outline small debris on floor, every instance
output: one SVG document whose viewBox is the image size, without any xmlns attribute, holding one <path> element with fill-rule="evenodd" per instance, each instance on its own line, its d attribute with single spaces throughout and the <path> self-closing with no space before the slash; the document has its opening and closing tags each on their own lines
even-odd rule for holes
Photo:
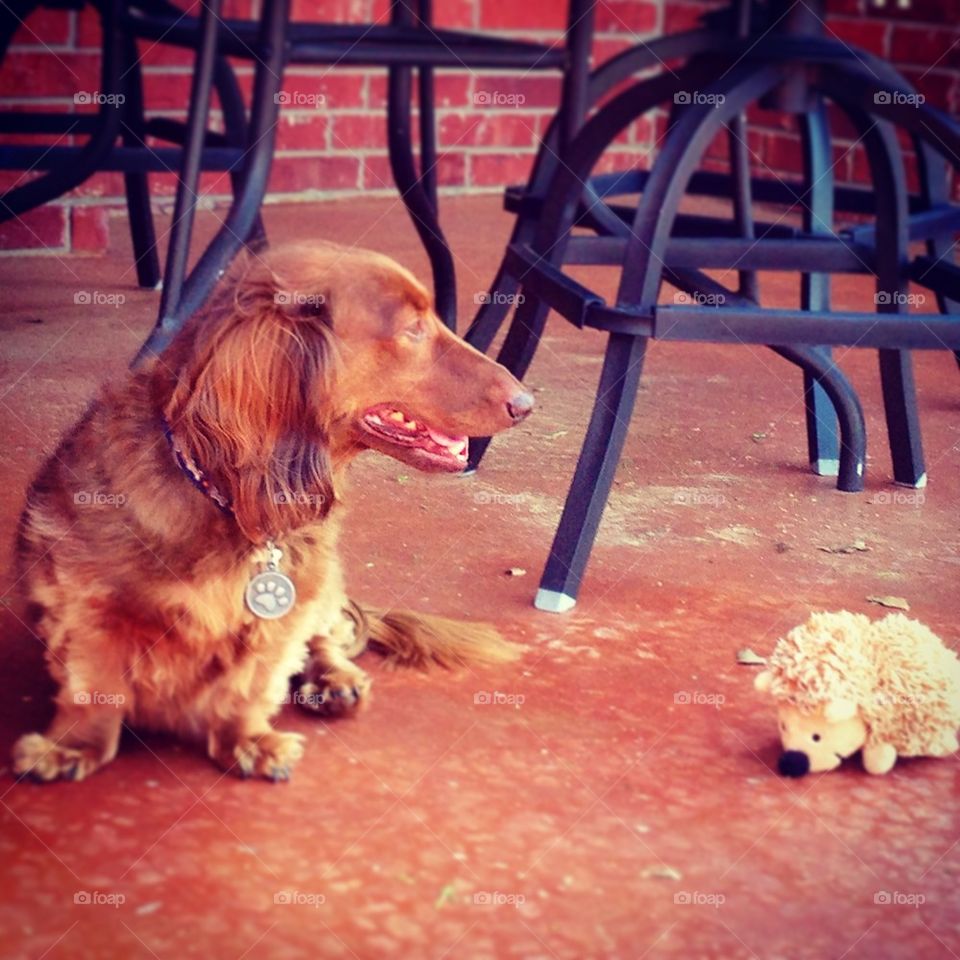
<svg viewBox="0 0 960 960">
<path fill-rule="evenodd" d="M 641 872 L 642 879 L 663 879 L 677 881 L 682 880 L 682 875 L 680 871 L 668 865 L 659 865 L 646 868 Z"/>
<path fill-rule="evenodd" d="M 401 485 L 405 485 L 409 482 L 410 478 L 408 475 L 401 474 L 396 477 L 396 482 Z"/>
<path fill-rule="evenodd" d="M 817 549 L 832 554 L 851 554 L 859 552 L 868 552 L 870 549 L 863 540 L 856 540 L 849 544 L 834 546 L 822 546 Z"/>
<path fill-rule="evenodd" d="M 888 596 L 869 596 L 866 598 L 868 602 L 877 604 L 886 608 L 896 609 L 904 611 L 909 611 L 910 607 L 909 603 L 905 598 L 886 595 Z"/>
<path fill-rule="evenodd" d="M 447 883 L 441 890 L 434 904 L 435 909 L 442 909 L 448 903 L 456 901 L 456 888 L 454 883 Z"/>
<path fill-rule="evenodd" d="M 559 430 L 552 433 L 545 435 L 544 439 L 549 440 L 555 440 L 567 435 L 569 431 L 565 430 Z"/>
<path fill-rule="evenodd" d="M 737 651 L 736 658 L 738 664 L 745 665 L 763 665 L 767 663 L 766 658 L 758 654 L 749 647 L 745 647 Z"/>
<path fill-rule="evenodd" d="M 767 439 L 767 433 L 757 431 L 759 432 L 754 432 L 751 436 L 752 440 L 756 443 L 760 443 Z"/>
<path fill-rule="evenodd" d="M 512 567 L 505 570 L 505 575 L 512 577 L 520 577 L 525 576 L 527 572 L 526 569 L 519 567 Z"/>
<path fill-rule="evenodd" d="M 744 525 L 740 524 L 725 527 L 718 530 L 709 530 L 708 533 L 716 539 L 724 542 L 747 546 L 752 545 L 760 535 L 757 529 Z"/>
<path fill-rule="evenodd" d="M 782 541 L 777 541 L 774 546 L 775 552 L 779 554 L 784 554 L 790 550 L 790 546 L 786 543 Z"/>
</svg>

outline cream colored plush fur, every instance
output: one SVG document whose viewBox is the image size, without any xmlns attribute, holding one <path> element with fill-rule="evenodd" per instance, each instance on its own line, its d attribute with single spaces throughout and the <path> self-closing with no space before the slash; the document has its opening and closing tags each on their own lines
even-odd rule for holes
<svg viewBox="0 0 960 960">
<path fill-rule="evenodd" d="M 958 749 L 957 731 L 960 726 L 960 659 L 925 625 L 897 613 L 872 623 L 865 615 L 843 612 L 816 613 L 778 642 L 765 671 L 757 677 L 756 687 L 769 692 L 781 707 L 781 733 L 786 750 L 801 749 L 796 742 L 799 718 L 815 719 L 817 743 L 805 752 L 812 755 L 829 749 L 835 723 L 848 723 L 852 717 L 864 721 L 864 764 L 870 772 L 883 773 L 892 768 L 897 756 L 946 756 Z M 850 753 L 847 742 L 829 767 L 813 756 L 810 770 L 829 769 Z M 793 742 L 788 743 L 788 731 L 793 731 Z"/>
</svg>

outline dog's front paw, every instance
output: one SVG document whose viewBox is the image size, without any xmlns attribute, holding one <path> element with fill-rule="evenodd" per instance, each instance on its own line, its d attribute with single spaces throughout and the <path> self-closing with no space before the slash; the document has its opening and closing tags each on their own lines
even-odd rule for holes
<svg viewBox="0 0 960 960">
<path fill-rule="evenodd" d="M 357 712 L 369 703 L 371 684 L 371 680 L 368 675 L 358 669 L 349 671 L 331 670 L 313 675 L 309 669 L 305 674 L 294 679 L 294 702 L 309 712 L 328 717 L 346 716 Z"/>
<path fill-rule="evenodd" d="M 15 744 L 12 753 L 13 773 L 19 777 L 29 777 L 40 782 L 49 782 L 59 779 L 78 781 L 83 779 L 101 765 L 100 752 L 92 748 L 74 748 L 61 745 L 39 733 L 23 735 Z"/>
<path fill-rule="evenodd" d="M 304 737 L 298 733 L 272 731 L 263 735 L 242 738 L 235 742 L 233 748 L 213 757 L 226 769 L 244 778 L 261 777 L 275 782 L 289 780 L 293 766 L 302 758 Z"/>
</svg>

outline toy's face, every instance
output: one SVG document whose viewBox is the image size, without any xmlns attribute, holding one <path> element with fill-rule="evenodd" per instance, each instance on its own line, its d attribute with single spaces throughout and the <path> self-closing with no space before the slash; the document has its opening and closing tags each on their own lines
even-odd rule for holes
<svg viewBox="0 0 960 960">
<path fill-rule="evenodd" d="M 781 705 L 778 712 L 780 735 L 784 751 L 778 763 L 779 772 L 785 776 L 798 777 L 810 772 L 820 772 L 832 770 L 840 766 L 842 760 L 852 755 L 864 745 L 868 729 L 854 709 L 838 710 L 829 705 L 811 713 L 802 712 L 793 706 Z"/>
</svg>

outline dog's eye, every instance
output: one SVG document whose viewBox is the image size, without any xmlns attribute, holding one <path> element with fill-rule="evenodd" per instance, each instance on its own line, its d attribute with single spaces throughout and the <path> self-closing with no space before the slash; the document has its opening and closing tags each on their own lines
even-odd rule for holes
<svg viewBox="0 0 960 960">
<path fill-rule="evenodd" d="M 819 742 L 821 739 L 821 735 L 818 733 L 813 733 L 812 736 L 812 740 L 815 742 Z"/>
</svg>

